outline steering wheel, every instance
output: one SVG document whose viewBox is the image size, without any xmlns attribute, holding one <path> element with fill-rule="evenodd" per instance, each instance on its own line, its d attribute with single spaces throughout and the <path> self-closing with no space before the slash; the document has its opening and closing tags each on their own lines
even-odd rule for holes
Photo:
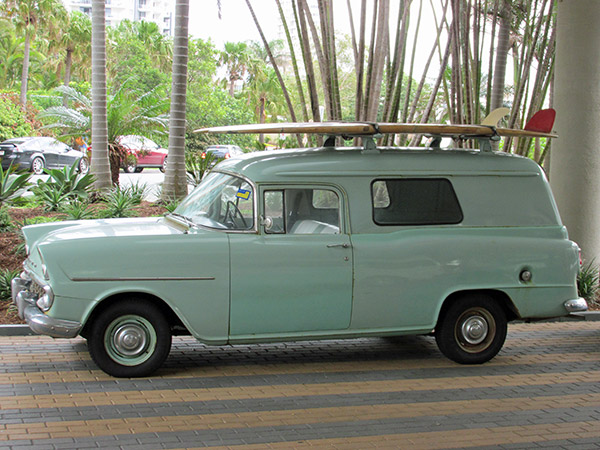
<svg viewBox="0 0 600 450">
<path fill-rule="evenodd" d="M 249 229 L 248 225 L 244 217 L 239 209 L 235 203 L 229 200 L 226 205 L 226 211 L 224 217 L 225 222 L 227 222 L 229 217 L 230 222 L 235 228 L 239 228 L 235 219 L 237 215 L 241 221 L 243 225 L 243 229 Z"/>
</svg>

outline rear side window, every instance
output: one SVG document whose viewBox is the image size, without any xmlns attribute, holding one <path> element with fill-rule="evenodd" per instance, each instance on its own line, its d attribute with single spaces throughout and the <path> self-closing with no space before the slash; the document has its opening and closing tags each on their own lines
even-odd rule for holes
<svg viewBox="0 0 600 450">
<path fill-rule="evenodd" d="M 460 223 L 464 217 L 452 185 L 448 179 L 380 179 L 372 182 L 373 219 L 377 225 L 431 225 L 454 224 Z"/>
</svg>

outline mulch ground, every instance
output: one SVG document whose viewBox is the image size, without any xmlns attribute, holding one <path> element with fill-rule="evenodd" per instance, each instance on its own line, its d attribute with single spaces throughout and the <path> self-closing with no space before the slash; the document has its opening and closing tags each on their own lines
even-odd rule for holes
<svg viewBox="0 0 600 450">
<path fill-rule="evenodd" d="M 8 231 L 0 232 L 0 269 L 11 270 L 20 270 L 25 256 L 17 251 L 18 246 L 22 243 L 21 235 L 18 229 Z M 39 208 L 10 208 L 9 213 L 12 223 L 16 225 L 22 224 L 25 220 L 37 217 L 61 217 L 60 213 L 44 211 L 40 206 Z M 6 302 L 0 301 L 0 325 L 5 324 L 12 324 L 23 323 L 18 317 L 15 309 L 10 302 Z M 142 202 L 142 204 L 135 208 L 138 216 L 141 217 L 161 215 L 165 213 L 165 209 L 161 206 L 146 202 Z"/>
</svg>

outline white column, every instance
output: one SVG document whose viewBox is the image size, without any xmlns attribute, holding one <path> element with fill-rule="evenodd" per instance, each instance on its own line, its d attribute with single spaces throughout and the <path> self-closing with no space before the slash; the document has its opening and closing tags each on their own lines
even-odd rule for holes
<svg viewBox="0 0 600 450">
<path fill-rule="evenodd" d="M 559 135 L 552 145 L 550 181 L 563 222 L 567 226 L 570 238 L 579 244 L 587 261 L 593 258 L 600 264 L 600 25 L 600 0 L 558 0 L 557 43 L 555 69 L 555 105 L 557 115 L 555 128 Z"/>
</svg>

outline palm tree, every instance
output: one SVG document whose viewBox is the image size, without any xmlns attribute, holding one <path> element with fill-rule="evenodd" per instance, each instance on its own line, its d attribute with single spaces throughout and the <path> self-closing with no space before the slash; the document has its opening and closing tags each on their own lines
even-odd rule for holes
<svg viewBox="0 0 600 450">
<path fill-rule="evenodd" d="M 106 38 L 105 15 L 105 0 L 92 0 L 92 117 L 91 130 L 92 146 L 91 171 L 95 178 L 95 186 L 97 190 L 103 190 L 110 189 L 114 180 L 111 180 L 111 174 L 109 157 L 108 138 L 106 86 Z"/>
<path fill-rule="evenodd" d="M 72 66 L 74 61 L 81 66 L 87 66 L 87 62 L 91 49 L 91 22 L 88 16 L 78 11 L 70 13 L 68 25 L 61 37 L 60 42 L 65 52 L 65 58 L 64 63 L 65 67 L 64 78 L 64 85 L 68 86 L 71 80 L 71 74 Z"/>
<path fill-rule="evenodd" d="M 236 43 L 230 42 L 226 42 L 224 48 L 225 48 L 220 57 L 219 62 L 222 65 L 226 66 L 228 74 L 229 88 L 229 92 L 232 97 L 234 96 L 234 92 L 235 82 L 243 79 L 246 73 L 248 61 L 248 45 L 242 42 Z"/>
<path fill-rule="evenodd" d="M 171 113 L 169 128 L 169 157 L 162 192 L 162 199 L 169 202 L 175 198 L 179 199 L 187 195 L 187 181 L 185 159 L 186 106 L 187 80 L 188 46 L 189 0 L 177 0 L 176 7 L 173 65 L 172 74 Z"/>
<path fill-rule="evenodd" d="M 0 72 L 0 86 L 5 89 L 10 89 L 14 87 L 18 79 L 20 70 L 22 67 L 23 56 L 24 38 L 19 38 L 15 35 L 14 30 L 6 30 L 0 34 L 0 66 L 3 68 Z"/>
<path fill-rule="evenodd" d="M 249 81 L 246 91 L 248 95 L 248 102 L 255 107 L 255 114 L 259 123 L 265 123 L 267 120 L 267 114 L 271 116 L 272 121 L 277 121 L 277 116 L 281 115 L 285 115 L 286 111 L 283 94 L 274 70 L 263 63 L 263 71 L 257 71 L 255 70 Z M 259 135 L 259 142 L 264 144 L 264 134 Z"/>
<path fill-rule="evenodd" d="M 133 92 L 126 83 L 113 94 L 108 97 L 106 105 L 107 147 L 110 151 L 112 184 L 118 184 L 118 177 L 123 151 L 119 143 L 119 136 L 133 134 L 143 134 L 147 136 L 158 135 L 165 132 L 168 120 L 166 113 L 167 103 L 157 89 L 144 93 Z M 48 108 L 38 115 L 39 119 L 47 123 L 45 127 L 59 130 L 61 138 L 74 138 L 80 136 L 94 139 L 94 104 L 93 100 L 73 88 L 65 86 L 61 86 L 56 89 L 58 93 L 69 100 L 71 107 L 60 106 Z M 96 149 L 92 143 L 92 161 Z"/>
<path fill-rule="evenodd" d="M 37 29 L 44 27 L 49 33 L 60 28 L 60 21 L 64 21 L 66 15 L 66 11 L 60 0 L 5 0 L 1 7 L 5 15 L 13 20 L 13 22 L 18 30 L 23 32 L 25 39 L 24 43 L 23 60 L 21 79 L 20 103 L 24 105 L 26 101 L 29 71 L 31 44 L 35 38 Z"/>
</svg>

